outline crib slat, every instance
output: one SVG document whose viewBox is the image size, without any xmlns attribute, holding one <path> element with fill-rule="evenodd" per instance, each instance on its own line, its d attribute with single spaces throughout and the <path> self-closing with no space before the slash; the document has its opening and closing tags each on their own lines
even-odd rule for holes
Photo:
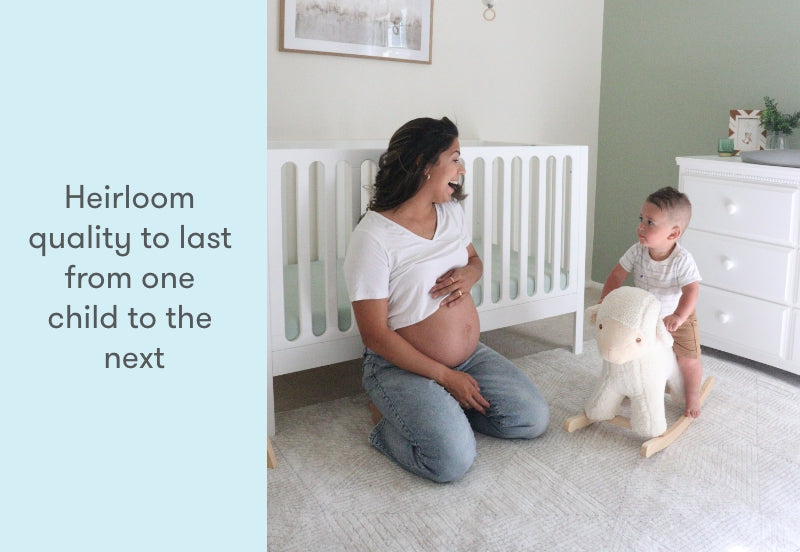
<svg viewBox="0 0 800 552">
<path fill-rule="evenodd" d="M 518 237 L 519 249 L 519 254 L 518 297 L 523 297 L 527 296 L 529 246 L 530 204 L 530 174 L 533 157 L 521 159 L 520 178 L 519 217 Z"/>
<path fill-rule="evenodd" d="M 320 239 L 323 243 L 324 259 L 325 311 L 325 333 L 338 330 L 337 268 L 338 269 L 336 240 L 337 230 L 337 221 L 341 216 L 340 210 L 341 206 L 336 203 L 336 184 L 339 177 L 339 166 L 333 164 L 325 166 L 325 174 L 324 187 L 322 195 L 325 203 L 323 213 L 321 227 L 325 229 Z"/>
<path fill-rule="evenodd" d="M 297 233 L 297 263 L 298 267 L 299 321 L 300 335 L 311 333 L 312 327 L 311 304 L 311 279 L 310 270 L 311 256 L 310 209 L 309 197 L 310 193 L 310 171 L 311 163 L 306 163 L 298 167 L 296 207 Z"/>
<path fill-rule="evenodd" d="M 536 234 L 537 238 L 536 283 L 534 296 L 543 295 L 545 291 L 546 240 L 548 213 L 547 209 L 548 205 L 547 197 L 548 177 L 548 167 L 549 163 L 547 157 L 541 156 L 539 164 L 539 179 L 537 209 L 537 230 Z"/>
<path fill-rule="evenodd" d="M 283 186 L 282 177 L 283 169 L 287 161 L 283 156 L 273 155 L 268 160 L 268 180 L 267 184 L 268 210 L 268 280 L 270 315 L 268 319 L 270 330 L 270 339 L 273 344 L 285 341 L 285 322 L 284 315 L 285 309 L 283 291 L 285 286 L 283 269 L 285 250 L 282 230 L 284 222 L 284 217 L 282 211 L 282 190 Z"/>
<path fill-rule="evenodd" d="M 473 241 L 481 236 L 474 236 L 474 220 L 473 211 L 475 202 L 474 198 L 475 182 L 472 171 L 467 170 L 466 174 L 464 177 L 464 189 L 467 190 L 467 196 L 462 204 L 465 212 L 465 223 L 469 232 L 470 240 Z M 470 161 L 462 157 L 462 163 L 467 163 Z M 483 260 L 483 255 L 481 255 L 481 259 Z"/>
<path fill-rule="evenodd" d="M 553 198 L 552 249 L 551 288 L 551 292 L 555 292 L 560 291 L 561 287 L 562 227 L 563 229 L 563 208 L 564 186 L 564 157 L 555 158 L 554 166 L 553 187 Z"/>
<path fill-rule="evenodd" d="M 497 158 L 502 161 L 502 177 L 499 182 L 502 196 L 502 215 L 498 215 L 499 221 L 501 225 L 501 234 L 500 238 L 502 247 L 501 252 L 501 279 L 500 302 L 507 302 L 510 298 L 510 284 L 511 276 L 510 272 L 511 250 L 511 228 L 512 218 L 511 214 L 512 170 L 512 163 L 513 157 L 508 157 L 505 156 Z"/>
<path fill-rule="evenodd" d="M 492 249 L 493 239 L 493 220 L 494 206 L 492 184 L 493 180 L 492 173 L 492 160 L 484 157 L 483 162 L 484 173 L 483 178 L 483 189 L 481 221 L 483 221 L 482 228 L 483 258 L 484 269 L 482 291 L 482 305 L 489 305 L 492 301 L 492 286 L 493 276 L 492 272 L 493 260 L 493 253 Z"/>
</svg>

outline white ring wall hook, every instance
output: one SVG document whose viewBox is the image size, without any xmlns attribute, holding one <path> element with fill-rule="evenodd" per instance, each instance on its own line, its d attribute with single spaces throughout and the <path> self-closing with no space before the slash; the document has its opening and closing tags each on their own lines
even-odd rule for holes
<svg viewBox="0 0 800 552">
<path fill-rule="evenodd" d="M 487 6 L 483 13 L 483 16 L 486 21 L 492 21 L 495 19 L 496 15 L 494 7 L 497 3 L 493 0 L 483 0 L 483 5 Z"/>
</svg>

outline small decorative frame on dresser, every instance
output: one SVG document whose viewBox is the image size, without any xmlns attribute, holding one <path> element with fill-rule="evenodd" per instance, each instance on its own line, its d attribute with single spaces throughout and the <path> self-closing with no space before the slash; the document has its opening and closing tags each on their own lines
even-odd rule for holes
<svg viewBox="0 0 800 552">
<path fill-rule="evenodd" d="M 764 149 L 766 145 L 766 131 L 762 128 L 760 118 L 761 110 L 752 110 L 734 109 L 730 111 L 728 135 L 734 140 L 734 155 L 738 155 L 740 151 L 747 151 Z"/>
</svg>

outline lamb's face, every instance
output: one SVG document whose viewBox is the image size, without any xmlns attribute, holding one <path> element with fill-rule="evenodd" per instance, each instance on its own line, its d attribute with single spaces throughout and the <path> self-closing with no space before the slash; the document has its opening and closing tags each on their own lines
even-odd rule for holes
<svg viewBox="0 0 800 552">
<path fill-rule="evenodd" d="M 599 351 L 602 357 L 607 361 L 614 364 L 622 364 L 642 357 L 648 349 L 649 345 L 647 337 L 639 331 L 628 327 L 613 319 L 598 317 L 596 325 L 597 329 L 597 342 Z"/>
</svg>

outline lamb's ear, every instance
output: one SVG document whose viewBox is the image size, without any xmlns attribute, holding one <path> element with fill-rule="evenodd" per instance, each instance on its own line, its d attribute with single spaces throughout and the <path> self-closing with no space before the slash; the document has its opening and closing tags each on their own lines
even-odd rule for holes
<svg viewBox="0 0 800 552">
<path fill-rule="evenodd" d="M 596 324 L 597 314 L 600 309 L 601 305 L 597 304 L 589 307 L 585 309 L 585 314 L 590 320 L 592 324 Z"/>
<path fill-rule="evenodd" d="M 656 337 L 658 341 L 666 345 L 671 347 L 674 341 L 672 336 L 666 328 L 664 323 L 662 319 L 658 319 L 656 325 Z"/>
</svg>

